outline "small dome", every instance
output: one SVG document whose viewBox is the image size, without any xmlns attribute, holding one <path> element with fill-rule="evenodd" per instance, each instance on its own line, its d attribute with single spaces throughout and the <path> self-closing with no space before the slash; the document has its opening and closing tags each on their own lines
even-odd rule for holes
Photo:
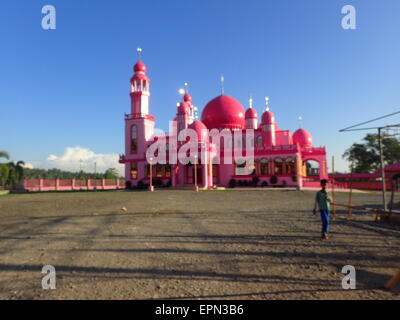
<svg viewBox="0 0 400 320">
<path fill-rule="evenodd" d="M 184 98 L 183 98 L 185 102 L 191 102 L 192 100 L 192 98 L 189 93 L 185 93 Z"/>
<path fill-rule="evenodd" d="M 243 129 L 245 126 L 245 119 L 244 117 L 245 111 L 242 105 L 235 99 L 229 96 L 225 95 L 220 95 L 214 99 L 209 102 L 205 107 L 202 113 L 202 120 L 205 125 L 210 129 L 222 129 L 226 128 L 231 129 Z"/>
<path fill-rule="evenodd" d="M 275 118 L 274 114 L 270 111 L 265 111 L 262 115 L 262 124 L 275 124 Z"/>
<path fill-rule="evenodd" d="M 134 72 L 139 72 L 146 73 L 146 68 L 145 64 L 141 61 L 139 61 L 135 64 L 134 68 Z"/>
<path fill-rule="evenodd" d="M 245 119 L 257 119 L 258 117 L 257 111 L 253 108 L 248 108 L 246 111 L 245 115 Z"/>
<path fill-rule="evenodd" d="M 189 104 L 186 102 L 181 102 L 179 106 L 178 105 L 178 109 L 177 114 L 182 115 L 189 114 L 190 108 Z"/>
<path fill-rule="evenodd" d="M 208 130 L 204 123 L 198 120 L 196 120 L 191 124 L 190 124 L 188 128 L 196 131 L 197 135 L 198 141 L 203 141 L 207 140 L 208 134 Z"/>
<path fill-rule="evenodd" d="M 293 142 L 294 144 L 298 144 L 302 147 L 311 147 L 312 145 L 312 138 L 310 133 L 304 129 L 298 129 L 293 135 Z"/>
</svg>

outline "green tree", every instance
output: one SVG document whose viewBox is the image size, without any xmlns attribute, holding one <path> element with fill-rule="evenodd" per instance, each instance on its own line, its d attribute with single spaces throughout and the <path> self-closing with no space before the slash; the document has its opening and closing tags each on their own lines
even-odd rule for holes
<svg viewBox="0 0 400 320">
<path fill-rule="evenodd" d="M 8 160 L 10 159 L 8 158 L 10 158 L 8 153 L 5 151 L 0 151 L 0 158 L 4 158 Z"/>
<path fill-rule="evenodd" d="M 118 178 L 118 174 L 115 168 L 110 168 L 106 170 L 104 176 L 105 179 L 114 179 Z"/>
<path fill-rule="evenodd" d="M 344 152 L 343 157 L 353 165 L 354 172 L 359 173 L 367 173 L 376 171 L 380 167 L 379 144 L 378 134 L 368 134 L 362 139 L 363 143 L 355 143 L 348 149 Z M 400 142 L 397 138 L 383 135 L 382 140 L 382 144 L 384 160 L 385 165 L 391 164 L 400 161 Z"/>
</svg>

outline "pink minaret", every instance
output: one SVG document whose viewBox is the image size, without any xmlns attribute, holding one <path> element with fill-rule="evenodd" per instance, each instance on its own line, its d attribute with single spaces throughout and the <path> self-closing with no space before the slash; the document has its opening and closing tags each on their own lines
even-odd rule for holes
<svg viewBox="0 0 400 320">
<path fill-rule="evenodd" d="M 250 97 L 249 102 L 249 108 L 246 110 L 245 115 L 245 125 L 246 129 L 252 129 L 256 130 L 258 127 L 258 116 L 257 111 L 253 108 L 252 104 L 253 100 L 252 97 Z"/>
<path fill-rule="evenodd" d="M 262 116 L 262 121 L 261 123 L 266 146 L 275 146 L 276 144 L 276 137 L 275 133 L 276 129 L 275 117 L 273 113 L 270 111 L 269 106 L 269 98 L 267 97 L 265 98 L 266 102 L 266 109 Z"/>
<path fill-rule="evenodd" d="M 139 116 L 143 117 L 149 114 L 150 85 L 150 80 L 146 74 L 146 67 L 144 63 L 140 59 L 140 54 L 141 50 L 139 47 L 138 51 L 139 55 L 139 61 L 135 64 L 134 69 L 135 74 L 131 79 L 131 94 L 130 92 L 131 100 L 131 113 L 137 117 Z"/>
</svg>

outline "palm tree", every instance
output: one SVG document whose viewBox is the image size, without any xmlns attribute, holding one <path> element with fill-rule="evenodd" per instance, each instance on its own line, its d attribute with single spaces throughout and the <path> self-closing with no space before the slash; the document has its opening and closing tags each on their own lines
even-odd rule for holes
<svg viewBox="0 0 400 320">
<path fill-rule="evenodd" d="M 7 183 L 10 187 L 15 187 L 20 184 L 24 176 L 24 167 L 25 163 L 23 161 L 19 161 L 15 164 L 14 162 L 10 162 L 8 163 L 9 171 Z"/>
<path fill-rule="evenodd" d="M 4 186 L 8 178 L 9 174 L 9 168 L 7 164 L 1 163 L 0 164 L 0 186 Z M 9 154 L 5 151 L 0 151 L 0 158 L 4 158 L 8 160 L 10 159 Z"/>
</svg>

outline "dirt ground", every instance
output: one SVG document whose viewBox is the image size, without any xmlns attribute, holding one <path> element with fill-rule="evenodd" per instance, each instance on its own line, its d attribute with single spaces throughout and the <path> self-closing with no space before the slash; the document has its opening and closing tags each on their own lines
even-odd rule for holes
<svg viewBox="0 0 400 320">
<path fill-rule="evenodd" d="M 381 288 L 400 266 L 399 248 L 400 242 L 400 228 L 376 223 L 371 215 L 355 213 L 352 221 L 346 220 L 344 210 L 331 223 L 331 240 L 320 241 L 320 219 L 311 213 L 314 193 L 309 191 L 262 190 L 258 191 L 212 191 L 204 192 L 162 190 L 154 192 L 105 192 L 49 193 L 0 196 L 0 299 L 399 299 L 399 287 L 390 292 Z M 341 284 L 343 275 L 341 271 L 344 265 L 353 265 L 356 269 L 357 290 L 343 290 Z M 53 265 L 56 270 L 56 290 L 42 290 L 43 265 Z M 354 204 L 373 205 L 380 202 L 380 194 L 355 194 Z M 347 194 L 340 194 L 337 201 L 345 204 Z"/>
</svg>

